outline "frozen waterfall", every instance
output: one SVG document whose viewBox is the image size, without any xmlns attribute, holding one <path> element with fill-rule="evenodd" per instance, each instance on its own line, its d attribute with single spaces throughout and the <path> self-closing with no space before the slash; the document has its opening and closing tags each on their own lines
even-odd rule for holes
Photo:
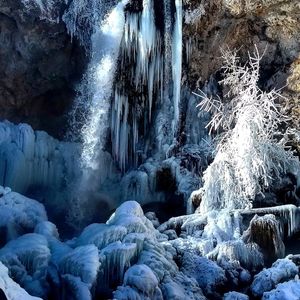
<svg viewBox="0 0 300 300">
<path fill-rule="evenodd" d="M 79 94 L 73 110 L 73 116 L 80 111 L 81 130 L 80 135 L 83 141 L 82 160 L 82 167 L 86 170 L 98 170 L 101 166 L 101 153 L 111 147 L 111 154 L 121 171 L 125 171 L 131 167 L 137 167 L 148 158 L 157 155 L 161 158 L 165 158 L 168 150 L 174 142 L 180 116 L 181 83 L 182 71 L 182 46 L 183 42 L 182 31 L 183 14 L 182 9 L 182 0 L 176 0 L 161 4 L 151 0 L 143 0 L 140 7 L 132 11 L 127 8 L 128 1 L 119 2 L 114 8 L 108 9 L 109 4 L 97 3 L 93 0 L 79 0 L 73 2 L 64 19 L 71 34 L 78 37 L 81 42 L 89 51 L 91 59 L 88 70 L 79 89 Z M 91 30 L 84 35 L 81 28 L 86 22 Z M 89 46 L 86 36 L 90 33 L 91 42 Z M 164 22 L 159 25 L 159 18 L 164 18 Z M 109 125 L 111 129 L 109 135 Z"/>
</svg>

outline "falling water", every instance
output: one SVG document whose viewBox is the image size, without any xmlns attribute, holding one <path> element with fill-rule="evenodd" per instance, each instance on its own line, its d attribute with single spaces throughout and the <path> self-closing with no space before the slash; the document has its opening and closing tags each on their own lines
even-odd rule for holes
<svg viewBox="0 0 300 300">
<path fill-rule="evenodd" d="M 112 94 L 113 83 L 119 51 L 120 44 L 122 37 L 125 20 L 124 11 L 124 5 L 129 1 L 125 0 L 117 5 L 109 14 L 92 36 L 92 58 L 91 65 L 89 69 L 90 87 L 93 91 L 93 95 L 89 104 L 89 118 L 82 130 L 83 141 L 82 162 L 84 167 L 95 170 L 99 168 L 99 163 L 98 156 L 99 150 L 103 150 L 105 143 L 109 120 L 110 99 Z"/>
<path fill-rule="evenodd" d="M 182 63 L 182 20 L 183 16 L 182 9 L 182 0 L 175 0 L 176 10 L 175 24 L 173 36 L 172 59 L 172 63 L 173 85 L 173 95 L 174 111 L 174 115 L 173 132 L 175 133 L 176 129 L 179 119 L 179 109 L 180 101 L 181 85 Z"/>
</svg>

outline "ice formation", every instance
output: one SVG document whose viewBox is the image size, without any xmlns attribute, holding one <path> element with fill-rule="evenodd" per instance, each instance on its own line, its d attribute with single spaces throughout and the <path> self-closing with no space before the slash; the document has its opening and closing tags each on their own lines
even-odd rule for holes
<svg viewBox="0 0 300 300">
<path fill-rule="evenodd" d="M 249 228 L 244 234 L 244 240 L 249 243 L 253 242 L 258 244 L 264 254 L 265 260 L 271 262 L 279 258 L 283 258 L 285 254 L 285 248 L 284 244 L 282 240 L 282 234 L 280 231 L 280 223 L 276 219 L 274 215 L 265 215 L 261 217 L 256 216 L 252 219 L 250 223 Z"/>
<path fill-rule="evenodd" d="M 45 298 L 49 296 L 54 298 L 86 300 L 98 298 L 103 299 L 182 299 L 203 300 L 207 297 L 219 299 L 224 293 L 225 299 L 247 299 L 245 295 L 234 291 L 241 286 L 251 286 L 252 295 L 267 297 L 275 288 L 284 293 L 279 283 L 293 279 L 298 273 L 298 267 L 288 258 L 276 261 L 271 268 L 263 270 L 252 279 L 252 274 L 256 274 L 263 266 L 263 257 L 259 247 L 251 241 L 245 241 L 241 239 L 244 229 L 242 216 L 237 213 L 231 215 L 224 212 L 217 218 L 215 214 L 202 215 L 198 214 L 175 217 L 159 226 L 154 213 L 147 213 L 147 218 L 137 201 L 128 201 L 119 206 L 105 224 L 90 224 L 76 238 L 64 242 L 60 240 L 58 231 L 55 225 L 48 221 L 42 205 L 9 190 L 1 188 L 2 197 L 11 197 L 16 204 L 21 203 L 24 208 L 22 219 L 32 221 L 26 233 L 7 243 L 0 251 L 0 260 L 8 269 L 10 274 L 16 283 L 11 282 L 4 273 L 0 279 L 8 283 L 2 288 L 5 293 L 12 293 L 10 286 L 16 286 L 14 293 L 22 293 L 31 299 L 21 287 L 31 295 Z M 33 208 L 33 211 L 26 209 L 26 205 Z M 291 290 L 297 290 L 296 284 Z M 254 217 L 252 225 L 258 218 Z M 274 222 L 275 216 L 270 219 Z M 292 257 L 295 262 L 298 258 Z"/>
<path fill-rule="evenodd" d="M 8 269 L 0 262 L 0 287 L 1 289 L 4 293 L 7 298 L 7 299 L 14 300 L 21 300 L 19 299 L 26 300 L 41 300 L 41 298 L 35 297 L 28 294 L 28 293 L 9 277 L 8 273 Z"/>
<path fill-rule="evenodd" d="M 271 268 L 265 269 L 255 276 L 253 282 L 251 286 L 251 290 L 254 296 L 261 297 L 264 293 L 269 291 L 276 287 L 278 283 L 292 279 L 298 274 L 299 270 L 297 266 L 291 261 L 287 259 L 279 259 L 273 264 Z"/>
<path fill-rule="evenodd" d="M 130 0 L 116 1 L 74 0 L 68 3 L 63 19 L 72 38 L 77 38 L 86 49 L 90 62 L 86 73 L 78 89 L 78 97 L 70 114 L 74 139 L 82 143 L 82 148 L 74 143 L 58 142 L 43 132 L 35 131 L 26 124 L 14 125 L 8 122 L 0 122 L 0 184 L 26 194 L 36 189 L 42 189 L 49 199 L 67 186 L 74 192 L 69 201 L 68 212 L 75 216 L 74 226 L 91 212 L 93 223 L 80 230 L 77 236 L 67 241 L 61 239 L 57 227 L 48 220 L 42 204 L 13 192 L 8 188 L 0 188 L 0 227 L 1 231 L 0 268 L 0 288 L 12 299 L 39 299 L 29 295 L 52 299 L 95 299 L 144 300 L 161 299 L 191 300 L 218 299 L 249 299 L 248 295 L 272 299 L 294 297 L 299 291 L 298 279 L 293 280 L 300 272 L 292 259 L 275 260 L 284 256 L 284 240 L 300 232 L 299 208 L 291 205 L 270 208 L 250 209 L 248 195 L 255 196 L 252 188 L 258 182 L 247 173 L 249 160 L 244 162 L 248 150 L 242 147 L 237 156 L 231 156 L 221 151 L 214 160 L 220 164 L 211 164 L 204 178 L 206 185 L 225 192 L 225 202 L 221 191 L 216 198 L 214 189 L 200 190 L 203 172 L 213 158 L 214 145 L 205 128 L 210 115 L 196 112 L 197 97 L 181 84 L 186 53 L 188 60 L 195 41 L 191 38 L 184 40 L 183 25 L 196 22 L 205 12 L 201 4 L 194 11 L 184 12 L 183 0 L 162 1 L 144 0 L 135 6 Z M 200 206 L 200 213 L 175 217 L 161 224 L 153 211 L 144 215 L 141 205 L 159 205 L 175 197 L 184 203 L 189 199 L 189 214 Z M 246 110 L 236 121 L 244 129 L 232 132 L 237 142 L 229 144 L 235 152 L 235 147 L 249 143 L 245 132 L 257 132 L 246 121 L 259 115 L 260 106 L 253 111 Z M 239 187 L 225 172 L 225 180 L 220 180 L 218 169 L 220 165 L 228 171 L 227 164 L 232 159 L 236 160 L 245 189 L 238 190 L 248 196 L 242 199 L 234 197 Z M 25 4 L 39 10 L 43 19 L 55 6 L 55 1 L 24 1 Z M 103 211 L 96 206 L 100 203 L 107 205 L 108 212 L 118 207 L 105 224 L 99 215 Z M 203 89 L 210 95 L 217 94 L 217 81 L 212 76 Z M 53 206 L 59 210 L 62 204 L 54 196 Z M 265 168 L 258 159 L 253 169 Z M 75 165 L 81 154 L 81 170 Z M 261 270 L 268 263 L 273 263 L 271 268 Z"/>
<path fill-rule="evenodd" d="M 5 243 L 27 232 L 32 232 L 37 224 L 47 220 L 47 215 L 45 209 L 42 204 L 41 204 L 35 200 L 30 199 L 19 194 L 14 192 L 7 188 L 5 189 L 0 186 L 0 228 L 5 230 L 1 234 L 1 242 Z"/>
<path fill-rule="evenodd" d="M 29 125 L 25 124 L 15 125 L 7 121 L 0 122 L 0 185 L 7 186 L 20 193 L 26 193 L 33 189 L 43 189 L 48 191 L 48 197 L 55 197 L 58 191 L 62 192 L 63 188 L 67 185 L 68 179 L 78 176 L 80 172 L 76 162 L 79 155 L 78 146 L 74 144 L 65 142 L 60 142 L 51 137 L 47 133 L 40 131 L 34 131 Z"/>
<path fill-rule="evenodd" d="M 297 280 L 293 280 L 283 283 L 277 285 L 276 289 L 273 290 L 269 292 L 265 292 L 263 295 L 262 300 L 296 300 L 299 298 L 300 290 L 300 283 L 299 279 Z"/>
<path fill-rule="evenodd" d="M 47 294 L 49 286 L 48 285 L 46 279 L 48 264 L 51 256 L 47 241 L 43 236 L 33 233 L 29 233 L 7 243 L 0 251 L 0 261 L 8 268 L 10 273 L 16 281 L 18 283 L 26 289 L 26 291 L 35 296 L 43 297 Z"/>
</svg>

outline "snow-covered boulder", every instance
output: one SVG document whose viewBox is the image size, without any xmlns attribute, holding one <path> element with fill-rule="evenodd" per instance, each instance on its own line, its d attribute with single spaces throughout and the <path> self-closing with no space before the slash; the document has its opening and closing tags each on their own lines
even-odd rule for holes
<svg viewBox="0 0 300 300">
<path fill-rule="evenodd" d="M 294 278 L 298 274 L 299 270 L 297 266 L 289 259 L 280 259 L 273 263 L 272 268 L 265 269 L 256 275 L 253 282 L 251 286 L 251 290 L 252 294 L 256 297 L 261 297 L 264 293 L 274 289 L 276 285 L 282 282 L 287 281 Z"/>
<path fill-rule="evenodd" d="M 152 223 L 149 219 L 145 217 L 142 209 L 139 203 L 135 201 L 126 201 L 117 208 L 110 218 L 106 223 L 109 225 L 117 225 L 126 227 L 128 233 L 134 232 L 138 233 L 142 233 L 148 231 L 149 234 L 154 232 L 154 227 Z"/>
</svg>

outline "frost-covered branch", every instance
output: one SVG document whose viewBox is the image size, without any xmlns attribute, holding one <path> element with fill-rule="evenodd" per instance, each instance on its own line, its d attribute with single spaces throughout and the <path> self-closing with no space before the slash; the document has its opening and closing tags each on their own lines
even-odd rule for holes
<svg viewBox="0 0 300 300">
<path fill-rule="evenodd" d="M 211 130 L 224 129 L 218 141 L 215 159 L 204 173 L 204 185 L 201 191 L 202 201 L 200 207 L 201 212 L 206 212 L 210 210 L 226 208 L 230 209 L 251 207 L 253 199 L 275 180 L 280 180 L 281 176 L 289 170 L 291 165 L 299 163 L 294 157 L 292 152 L 286 148 L 283 142 L 277 140 L 279 125 L 288 119 L 280 112 L 280 108 L 276 101 L 281 95 L 275 90 L 266 93 L 260 89 L 258 85 L 260 67 L 259 63 L 261 58 L 257 50 L 253 56 L 249 55 L 249 62 L 245 65 L 241 65 L 235 52 L 224 51 L 223 55 L 225 62 L 223 69 L 225 76 L 221 83 L 227 91 L 223 100 L 210 98 L 203 93 L 199 95 L 202 99 L 199 105 L 200 109 L 207 111 L 212 114 L 212 119 L 208 125 Z"/>
</svg>

